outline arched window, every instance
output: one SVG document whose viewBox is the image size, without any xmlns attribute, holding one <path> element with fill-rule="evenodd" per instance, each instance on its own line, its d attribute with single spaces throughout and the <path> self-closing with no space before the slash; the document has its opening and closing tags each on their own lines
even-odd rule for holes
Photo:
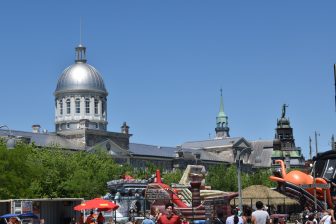
<svg viewBox="0 0 336 224">
<path fill-rule="evenodd" d="M 66 102 L 66 106 L 67 114 L 70 114 L 71 111 L 70 106 L 70 99 L 67 99 Z"/>
<path fill-rule="evenodd" d="M 90 112 L 90 100 L 91 99 L 87 98 L 85 100 L 85 111 L 88 115 Z"/>
<path fill-rule="evenodd" d="M 63 100 L 60 100 L 59 103 L 60 107 L 59 105 L 60 111 L 60 115 L 63 115 Z"/>
<path fill-rule="evenodd" d="M 95 114 L 98 114 L 98 101 L 96 98 L 94 101 L 94 110 Z"/>
<path fill-rule="evenodd" d="M 78 97 L 75 101 L 76 111 L 76 113 L 80 113 L 80 100 Z"/>
</svg>

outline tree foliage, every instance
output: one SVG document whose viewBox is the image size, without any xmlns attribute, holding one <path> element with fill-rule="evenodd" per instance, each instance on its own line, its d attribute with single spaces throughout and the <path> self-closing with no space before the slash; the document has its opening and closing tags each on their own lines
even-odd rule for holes
<svg viewBox="0 0 336 224">
<path fill-rule="evenodd" d="M 213 189 L 225 191 L 231 191 L 233 192 L 238 191 L 238 182 L 237 169 L 235 165 L 226 165 L 222 164 L 211 167 L 208 171 L 208 174 L 206 178 L 206 184 L 211 186 Z M 275 187 L 276 185 L 275 183 L 270 181 L 269 176 L 273 175 L 270 169 L 259 169 L 258 171 L 251 173 L 241 173 L 241 177 L 242 189 L 252 185 L 262 185 L 270 187 Z"/>
<path fill-rule="evenodd" d="M 0 183 L 0 199 L 13 198 L 23 198 L 46 197 L 52 198 L 59 197 L 77 197 L 92 198 L 107 193 L 106 182 L 113 179 L 119 179 L 121 175 L 131 170 L 128 166 L 118 166 L 108 154 L 98 151 L 94 153 L 80 152 L 72 152 L 59 149 L 55 147 L 40 149 L 30 145 L 22 144 L 18 145 L 15 149 L 7 150 L 4 144 L 0 142 Z"/>
<path fill-rule="evenodd" d="M 177 169 L 178 170 L 170 171 L 172 172 L 167 172 L 163 174 L 163 179 L 165 184 L 170 185 L 173 183 L 178 183 L 180 180 L 183 174 L 182 171 Z"/>
<path fill-rule="evenodd" d="M 146 169 L 140 169 L 134 170 L 130 165 L 120 165 L 115 163 L 111 156 L 105 152 L 97 150 L 95 153 L 81 152 L 75 152 L 63 150 L 56 147 L 42 148 L 38 148 L 33 145 L 19 144 L 14 149 L 8 150 L 3 142 L 0 139 L 0 199 L 19 198 L 35 198 L 46 197 L 50 198 L 63 197 L 76 197 L 91 198 L 103 195 L 108 191 L 106 183 L 111 180 L 116 179 L 120 179 L 121 175 L 127 174 L 136 178 L 145 179 L 149 178 L 156 170 L 161 168 L 149 163 L 146 165 Z M 237 173 L 236 166 L 232 165 L 230 166 L 219 165 L 209 168 L 205 183 L 214 189 L 226 191 L 237 191 Z M 255 173 L 242 173 L 242 187 L 244 188 L 250 185 L 259 184 L 270 186 L 275 186 L 268 178 L 271 174 L 270 170 L 260 170 Z M 182 176 L 183 171 L 178 170 L 162 173 L 165 184 L 178 183 Z"/>
</svg>

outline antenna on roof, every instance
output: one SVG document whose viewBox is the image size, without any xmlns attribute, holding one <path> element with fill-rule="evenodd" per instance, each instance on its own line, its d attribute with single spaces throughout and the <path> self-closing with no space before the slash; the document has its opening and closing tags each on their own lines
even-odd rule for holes
<svg viewBox="0 0 336 224">
<path fill-rule="evenodd" d="M 311 146 L 312 140 L 310 136 L 309 137 L 309 159 L 312 160 L 312 144 Z"/>
<path fill-rule="evenodd" d="M 81 46 L 82 42 L 82 17 L 80 17 L 80 39 L 79 43 Z"/>
<path fill-rule="evenodd" d="M 336 64 L 334 64 L 334 78 L 335 92 L 335 112 L 336 110 Z"/>
</svg>

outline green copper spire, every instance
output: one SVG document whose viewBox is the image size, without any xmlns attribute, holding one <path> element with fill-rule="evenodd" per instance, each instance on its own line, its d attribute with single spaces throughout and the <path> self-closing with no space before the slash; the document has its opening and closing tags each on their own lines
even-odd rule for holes
<svg viewBox="0 0 336 224">
<path fill-rule="evenodd" d="M 226 116 L 225 112 L 224 111 L 223 97 L 222 94 L 222 87 L 220 90 L 221 94 L 220 99 L 220 110 L 217 117 L 217 122 L 218 120 L 218 118 L 225 118 Z M 221 120 L 222 122 L 222 119 Z"/>
<path fill-rule="evenodd" d="M 220 110 L 217 117 L 216 118 L 216 138 L 230 137 L 229 136 L 228 118 L 224 111 L 223 97 L 222 94 L 222 87 L 220 90 L 221 94 L 220 99 Z"/>
</svg>

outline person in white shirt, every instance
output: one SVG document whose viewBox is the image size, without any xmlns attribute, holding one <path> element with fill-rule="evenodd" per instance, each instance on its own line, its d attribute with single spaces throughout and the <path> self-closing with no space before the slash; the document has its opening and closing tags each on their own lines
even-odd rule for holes
<svg viewBox="0 0 336 224">
<path fill-rule="evenodd" d="M 324 212 L 324 216 L 322 218 L 319 223 L 322 224 L 331 224 L 333 223 L 335 218 L 334 217 L 334 213 L 333 209 L 330 209 Z"/>
<path fill-rule="evenodd" d="M 270 222 L 270 217 L 267 211 L 263 210 L 263 203 L 261 201 L 257 201 L 256 204 L 257 211 L 252 212 L 252 224 L 269 224 Z"/>
<path fill-rule="evenodd" d="M 227 224 L 242 224 L 244 223 L 243 218 L 238 216 L 238 213 L 236 209 L 232 209 L 231 213 L 232 215 L 228 217 L 227 216 L 226 223 Z"/>
</svg>

